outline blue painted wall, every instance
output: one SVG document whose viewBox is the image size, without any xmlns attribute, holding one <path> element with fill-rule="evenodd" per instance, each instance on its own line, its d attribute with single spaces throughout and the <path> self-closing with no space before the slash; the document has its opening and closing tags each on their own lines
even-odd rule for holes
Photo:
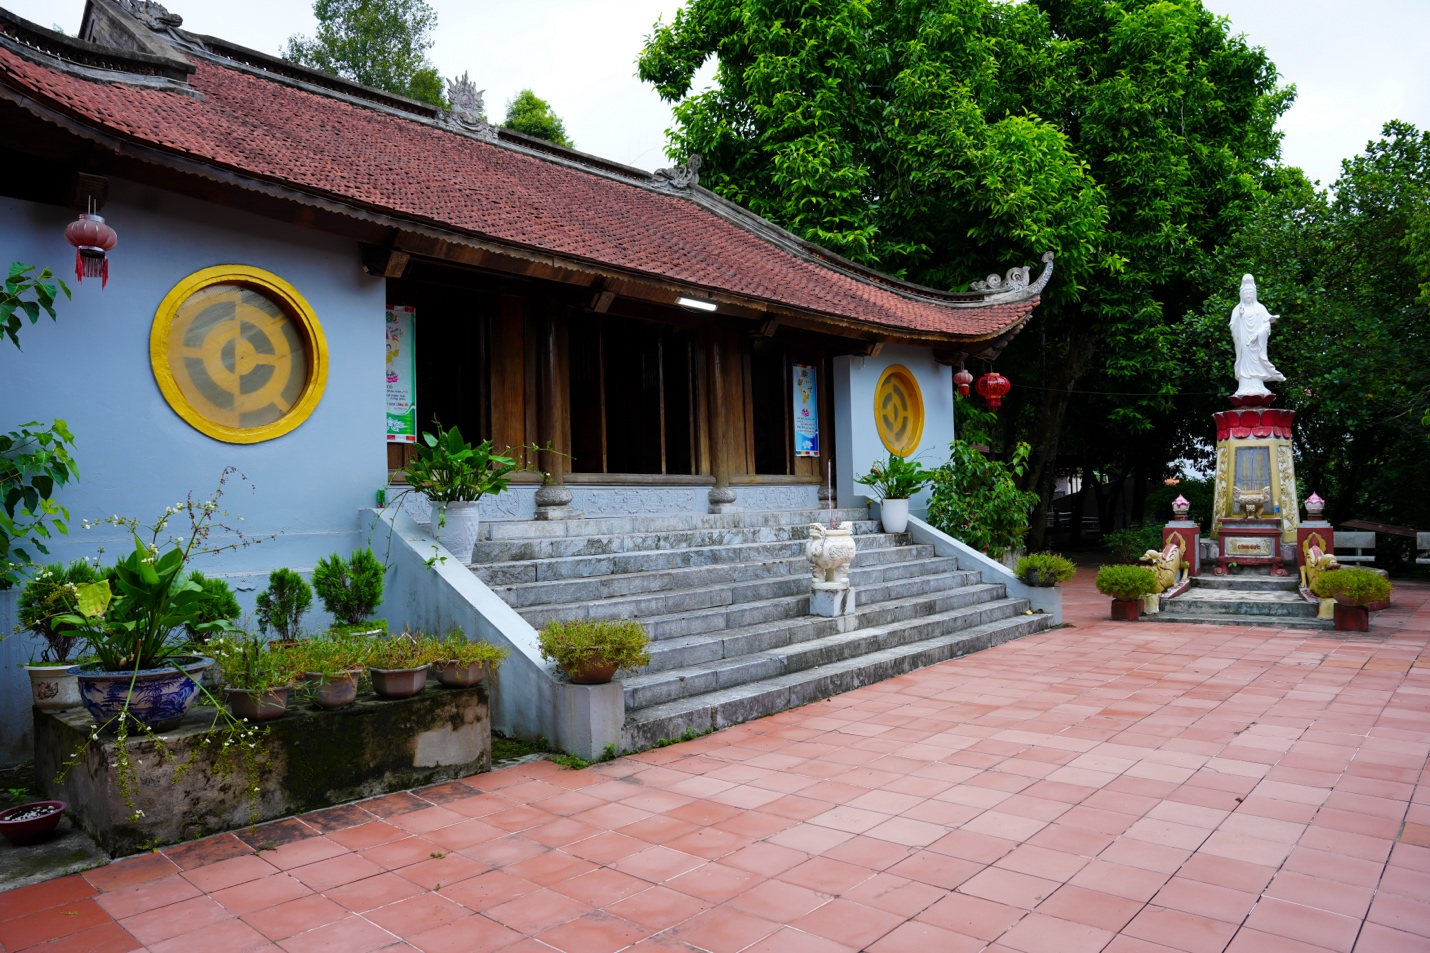
<svg viewBox="0 0 1430 953">
<path fill-rule="evenodd" d="M 253 483 L 232 482 L 223 503 L 251 538 L 274 537 L 252 547 L 203 560 L 195 568 L 231 577 L 247 610 L 267 571 L 282 564 L 307 571 L 320 556 L 361 546 L 357 513 L 386 481 L 384 405 L 384 282 L 362 272 L 356 243 L 111 179 L 111 196 L 102 213 L 119 236 L 106 289 L 96 280 L 73 282 L 73 252 L 62 232 L 74 215 L 62 209 L 0 198 L 0 265 L 19 260 L 52 268 L 71 286 L 73 300 L 58 303 L 59 320 L 24 327 L 21 353 L 7 342 L 0 344 L 0 431 L 31 420 L 66 419 L 75 436 L 81 480 L 59 495 L 74 519 L 71 534 L 50 546 L 58 559 L 122 554 L 130 544 L 110 527 L 80 530 L 79 521 L 119 514 L 151 521 L 190 492 L 206 500 L 226 466 L 236 466 Z M 227 262 L 263 267 L 288 281 L 308 300 L 323 327 L 330 359 L 327 388 L 308 421 L 287 435 L 256 445 L 223 444 L 192 428 L 171 410 L 155 384 L 148 355 L 154 311 L 175 283 L 199 269 Z M 0 644 L 0 766 L 29 758 L 28 678 L 14 666 L 27 660 L 32 646 L 20 635 Z M 15 593 L 0 593 L 0 621 L 10 630 Z"/>
</svg>

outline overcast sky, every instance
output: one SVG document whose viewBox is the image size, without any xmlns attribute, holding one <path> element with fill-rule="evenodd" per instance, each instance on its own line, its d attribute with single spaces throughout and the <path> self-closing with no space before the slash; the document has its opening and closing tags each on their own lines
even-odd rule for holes
<svg viewBox="0 0 1430 953">
<path fill-rule="evenodd" d="M 444 76 L 468 72 L 479 88 L 485 88 L 489 117 L 501 119 L 507 99 L 528 86 L 552 104 L 579 149 L 649 170 L 665 164 L 664 131 L 671 123 L 669 108 L 635 76 L 635 59 L 658 16 L 670 19 L 678 0 L 432 0 L 440 18 L 432 58 Z M 1297 84 L 1298 101 L 1282 120 L 1284 159 L 1327 185 L 1337 177 L 1340 160 L 1361 151 L 1386 120 L 1397 118 L 1430 128 L 1430 56 L 1423 47 L 1430 30 L 1430 0 L 1203 0 L 1209 8 L 1230 18 L 1234 30 L 1267 49 L 1286 81 Z M 307 0 L 168 0 L 168 8 L 184 17 L 186 28 L 276 54 L 291 33 L 311 33 L 315 25 Z M 23 17 L 76 32 L 84 0 L 0 0 L 1 4 Z"/>
</svg>

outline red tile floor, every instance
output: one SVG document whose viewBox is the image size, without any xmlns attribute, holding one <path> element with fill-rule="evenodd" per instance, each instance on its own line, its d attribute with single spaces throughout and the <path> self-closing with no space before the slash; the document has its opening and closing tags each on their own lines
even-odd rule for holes
<svg viewBox="0 0 1430 953">
<path fill-rule="evenodd" d="M 334 809 L 143 855 L 88 872 L 0 894 L 0 946 L 4 951 L 214 953 L 404 950 L 611 953 L 618 950 L 786 953 L 1018 951 L 1022 953 L 1265 953 L 1430 950 L 1430 587 L 1405 585 L 1368 638 L 1260 628 L 1110 622 L 1086 570 L 1067 593 L 1069 626 L 696 740 L 573 772 L 544 761 Z"/>
</svg>

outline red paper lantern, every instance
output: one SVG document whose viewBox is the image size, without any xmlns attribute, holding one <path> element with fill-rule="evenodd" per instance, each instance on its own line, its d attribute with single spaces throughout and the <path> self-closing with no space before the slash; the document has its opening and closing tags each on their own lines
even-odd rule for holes
<svg viewBox="0 0 1430 953">
<path fill-rule="evenodd" d="M 1001 405 L 1001 401 L 1011 388 L 1011 383 L 1004 377 L 996 372 L 990 372 L 979 379 L 976 386 L 979 394 L 985 398 L 988 409 L 996 411 Z"/>
<path fill-rule="evenodd" d="M 108 269 L 107 252 L 117 245 L 117 233 L 97 214 L 81 213 L 76 221 L 69 224 L 65 231 L 65 237 L 76 249 L 76 280 L 82 283 L 83 277 L 100 278 L 102 287 L 107 285 Z"/>
<path fill-rule="evenodd" d="M 961 366 L 954 376 L 954 380 L 957 385 L 960 395 L 967 397 L 970 392 L 970 386 L 974 380 L 973 375 Z"/>
</svg>

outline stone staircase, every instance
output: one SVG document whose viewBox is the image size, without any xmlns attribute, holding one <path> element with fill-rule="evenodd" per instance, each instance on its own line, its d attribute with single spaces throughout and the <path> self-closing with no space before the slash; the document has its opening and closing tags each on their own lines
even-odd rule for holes
<svg viewBox="0 0 1430 953">
<path fill-rule="evenodd" d="M 1192 587 L 1180 595 L 1162 602 L 1160 613 L 1143 617 L 1154 621 L 1253 625 L 1291 628 L 1334 629 L 1334 621 L 1317 619 L 1318 605 L 1308 601 L 1299 594 L 1297 577 L 1271 577 L 1269 573 L 1247 572 L 1237 575 L 1219 577 L 1211 574 L 1209 566 L 1205 574 L 1192 578 Z"/>
<path fill-rule="evenodd" d="M 856 613 L 835 619 L 808 615 L 810 580 L 805 550 L 809 522 L 829 520 L 828 511 L 743 512 L 730 514 L 486 523 L 474 553 L 472 571 L 535 627 L 563 619 L 636 618 L 644 624 L 652 640 L 650 667 L 622 678 L 627 709 L 622 748 L 633 751 L 692 730 L 701 732 L 769 714 L 1045 629 L 1050 617 L 1028 613 L 1027 601 L 1008 598 L 1003 585 L 983 583 L 979 573 L 958 570 L 954 559 L 937 557 L 931 547 L 912 545 L 908 535 L 885 534 L 863 509 L 835 510 L 835 519 L 853 521 L 859 550 L 849 575 L 856 594 Z"/>
</svg>

